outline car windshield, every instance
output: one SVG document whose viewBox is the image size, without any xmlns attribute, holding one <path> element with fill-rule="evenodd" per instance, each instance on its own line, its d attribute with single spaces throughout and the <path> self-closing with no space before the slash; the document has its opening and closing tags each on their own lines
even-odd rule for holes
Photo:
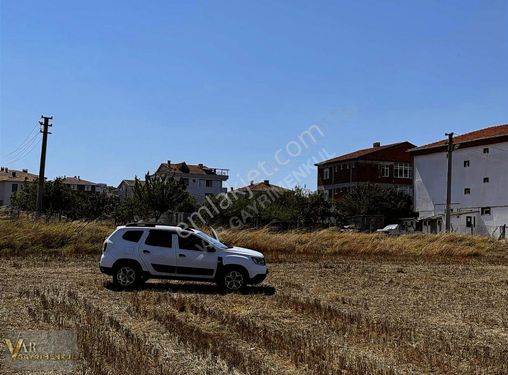
<svg viewBox="0 0 508 375">
<path fill-rule="evenodd" d="M 220 249 L 226 249 L 229 247 L 216 239 L 203 232 L 199 231 L 195 232 L 201 237 L 210 243 L 215 247 L 216 247 Z"/>
</svg>

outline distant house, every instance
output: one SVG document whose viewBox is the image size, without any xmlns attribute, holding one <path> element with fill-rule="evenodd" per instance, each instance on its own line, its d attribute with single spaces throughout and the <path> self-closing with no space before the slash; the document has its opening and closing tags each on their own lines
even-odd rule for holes
<svg viewBox="0 0 508 375">
<path fill-rule="evenodd" d="M 370 148 L 363 149 L 315 164 L 318 168 L 317 175 L 317 182 L 318 190 L 322 191 L 329 200 L 336 199 L 355 186 L 366 184 L 373 184 L 384 187 L 393 187 L 412 196 L 413 192 L 413 173 L 412 156 L 406 151 L 416 146 L 407 141 L 382 146 L 378 141 Z"/>
<path fill-rule="evenodd" d="M 269 180 L 264 180 L 264 181 L 256 183 L 253 181 L 248 185 L 237 189 L 237 191 L 241 191 L 246 192 L 250 191 L 255 192 L 269 192 L 282 193 L 290 191 L 290 190 L 277 185 L 271 184 Z"/>
<path fill-rule="evenodd" d="M 508 222 L 508 124 L 482 129 L 454 137 L 454 150 L 452 156 L 451 226 L 453 231 L 465 233 L 482 234 L 503 238 L 504 227 Z M 418 212 L 423 232 L 437 232 L 444 231 L 447 181 L 447 140 L 440 141 L 411 149 L 409 153 L 414 157 L 414 192 L 415 211 Z"/>
<path fill-rule="evenodd" d="M 122 200 L 125 199 L 134 195 L 134 192 L 135 180 L 131 180 L 125 179 L 121 181 L 117 188 L 118 197 Z M 139 180 L 141 184 L 144 184 L 144 181 Z"/>
<path fill-rule="evenodd" d="M 10 206 L 11 196 L 16 192 L 22 188 L 25 182 L 31 182 L 37 179 L 37 175 L 29 173 L 27 169 L 20 170 L 12 170 L 6 167 L 0 167 L 0 206 Z"/>
<path fill-rule="evenodd" d="M 100 184 L 82 179 L 81 180 L 80 176 L 68 177 L 64 176 L 62 180 L 63 184 L 69 186 L 71 190 L 77 191 L 92 192 L 98 192 L 98 193 L 102 192 L 105 186 L 104 184 Z"/>
<path fill-rule="evenodd" d="M 228 179 L 228 169 L 210 168 L 202 164 L 195 165 L 184 162 L 173 164 L 169 159 L 166 163 L 162 163 L 154 174 L 157 175 L 167 175 L 172 176 L 178 180 L 182 180 L 186 187 L 188 192 L 199 202 L 203 202 L 208 195 L 215 195 L 226 191 L 226 188 L 223 188 L 223 182 Z"/>
</svg>

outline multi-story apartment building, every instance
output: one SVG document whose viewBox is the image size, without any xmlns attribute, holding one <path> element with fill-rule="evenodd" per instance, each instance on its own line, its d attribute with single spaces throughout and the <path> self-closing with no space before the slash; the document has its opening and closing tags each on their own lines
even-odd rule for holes
<svg viewBox="0 0 508 375">
<path fill-rule="evenodd" d="M 454 137 L 454 150 L 452 154 L 451 225 L 453 231 L 477 234 L 487 234 L 497 237 L 503 236 L 504 232 L 503 228 L 508 222 L 508 162 L 508 124 L 482 129 Z M 409 153 L 414 157 L 414 205 L 422 224 L 422 230 L 428 232 L 439 232 L 444 230 L 446 203 L 447 175 L 447 140 L 442 140 L 437 142 L 411 149 Z"/>
<path fill-rule="evenodd" d="M 20 170 L 12 170 L 6 167 L 0 167 L 0 206 L 10 206 L 11 196 L 16 192 L 22 188 L 25 182 L 31 182 L 37 179 L 37 175 L 29 173 L 27 169 Z"/>
<path fill-rule="evenodd" d="M 394 187 L 412 196 L 413 173 L 412 156 L 406 151 L 416 146 L 406 141 L 382 146 L 379 142 L 374 143 L 371 148 L 363 149 L 315 164 L 318 168 L 317 179 L 318 190 L 322 190 L 328 199 L 335 199 L 355 186 L 363 184 L 374 184 L 385 187 Z"/>
<path fill-rule="evenodd" d="M 210 168 L 202 164 L 193 165 L 183 162 L 174 164 L 168 159 L 167 163 L 162 163 L 154 174 L 159 175 L 169 175 L 179 180 L 181 179 L 187 188 L 187 191 L 199 202 L 203 202 L 206 196 L 226 192 L 227 189 L 222 186 L 224 181 L 228 180 L 228 169 Z"/>
</svg>

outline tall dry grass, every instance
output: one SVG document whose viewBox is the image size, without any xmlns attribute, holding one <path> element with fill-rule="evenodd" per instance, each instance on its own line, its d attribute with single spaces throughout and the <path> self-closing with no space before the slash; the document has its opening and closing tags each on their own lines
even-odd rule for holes
<svg viewBox="0 0 508 375">
<path fill-rule="evenodd" d="M 389 236 L 382 234 L 373 234 L 346 232 L 341 232 L 331 229 L 309 232 L 292 231 L 288 232 L 273 232 L 265 229 L 255 230 L 225 230 L 220 233 L 221 240 L 228 243 L 261 251 L 272 261 L 283 260 L 290 260 L 292 255 L 302 258 L 313 258 L 334 255 L 378 255 L 401 256 L 447 256 L 460 257 L 485 255 L 508 252 L 508 243 L 485 237 L 453 234 L 442 234 L 438 235 L 420 234 Z M 104 238 L 116 228 L 112 223 L 98 222 L 47 222 L 40 220 L 19 219 L 15 220 L 0 219 L 0 254 L 21 254 L 30 252 L 88 254 L 99 254 Z"/>
<path fill-rule="evenodd" d="M 491 254 L 501 251 L 508 251 L 508 244 L 486 237 L 449 234 L 432 235 L 428 234 L 416 234 L 396 236 L 390 236 L 383 234 L 374 234 L 347 232 L 341 232 L 331 229 L 309 232 L 273 232 L 266 229 L 257 230 L 226 230 L 221 232 L 221 240 L 239 246 L 260 250 L 273 259 L 278 259 L 281 254 L 287 255 L 289 254 L 309 256 L 344 255 L 354 255 L 429 256 L 475 256 Z"/>
<path fill-rule="evenodd" d="M 16 219 L 16 220 L 0 219 L 0 254 L 20 254 L 37 252 L 89 254 L 100 252 L 102 243 L 107 235 L 111 233 L 113 225 L 100 222 L 46 222 L 42 220 Z"/>
</svg>

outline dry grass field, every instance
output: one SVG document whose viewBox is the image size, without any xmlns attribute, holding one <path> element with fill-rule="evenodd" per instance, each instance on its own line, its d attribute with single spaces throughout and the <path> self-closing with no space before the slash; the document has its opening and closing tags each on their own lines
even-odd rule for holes
<svg viewBox="0 0 508 375">
<path fill-rule="evenodd" d="M 142 288 L 132 291 L 115 290 L 108 277 L 98 273 L 98 248 L 109 226 L 92 224 L 77 234 L 65 227 L 80 224 L 41 224 L 0 222 L 0 327 L 14 330 L 69 328 L 77 330 L 82 360 L 76 374 L 419 374 L 508 374 L 508 254 L 506 244 L 485 239 L 456 236 L 408 236 L 395 238 L 334 232 L 274 234 L 266 231 L 224 232 L 223 236 L 229 242 L 262 250 L 268 254 L 270 274 L 264 283 L 237 294 L 221 294 L 213 284 L 151 280 Z M 33 231 L 24 238 L 14 234 L 31 225 Z M 0 361 L 0 374 L 7 372 Z"/>
</svg>

